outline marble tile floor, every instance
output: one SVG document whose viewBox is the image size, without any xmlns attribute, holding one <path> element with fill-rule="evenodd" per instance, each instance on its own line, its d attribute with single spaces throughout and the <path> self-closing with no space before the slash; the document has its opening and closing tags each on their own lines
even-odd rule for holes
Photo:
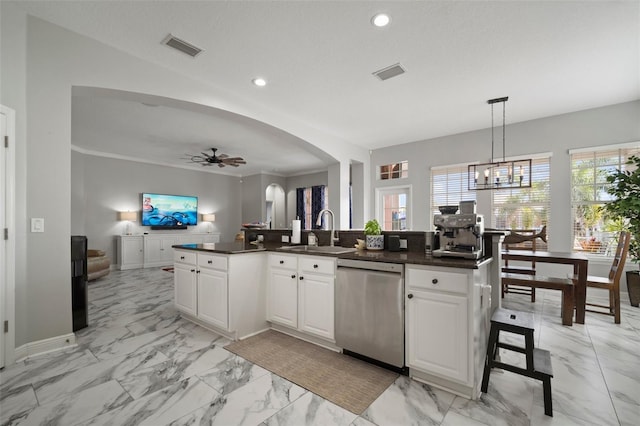
<svg viewBox="0 0 640 426">
<path fill-rule="evenodd" d="M 0 425 L 191 425 L 195 424 L 276 426 L 281 425 L 379 425 L 636 425 L 640 416 L 640 309 L 630 307 L 626 293 L 623 297 L 622 325 L 614 325 L 612 317 L 587 313 L 586 325 L 562 326 L 560 322 L 560 298 L 556 291 L 540 291 L 536 304 L 529 303 L 526 296 L 510 295 L 504 301 L 504 307 L 533 312 L 536 320 L 536 345 L 551 351 L 555 376 L 552 381 L 554 418 L 544 416 L 542 385 L 537 381 L 497 370 L 492 373 L 488 392 L 477 401 L 472 401 L 401 376 L 360 417 L 223 349 L 229 340 L 180 318 L 173 306 L 173 274 L 157 269 L 118 271 L 90 284 L 90 327 L 77 332 L 77 347 L 22 360 L 0 371 Z M 504 354 L 504 358 L 519 363 L 518 355 Z"/>
</svg>

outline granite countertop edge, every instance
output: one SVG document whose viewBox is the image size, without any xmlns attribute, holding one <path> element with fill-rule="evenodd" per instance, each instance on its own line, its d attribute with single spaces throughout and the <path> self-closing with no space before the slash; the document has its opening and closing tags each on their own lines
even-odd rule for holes
<svg viewBox="0 0 640 426">
<path fill-rule="evenodd" d="M 400 252 L 359 250 L 354 252 L 340 254 L 322 253 L 303 253 L 306 255 L 330 257 L 339 259 L 360 260 L 376 262 L 396 263 L 403 264 L 414 264 L 432 266 L 452 267 L 466 269 L 477 269 L 493 261 L 492 257 L 486 257 L 479 259 L 465 259 L 459 258 L 437 257 L 421 252 L 400 251 Z M 253 247 L 247 247 L 242 243 L 207 243 L 203 244 L 196 244 L 174 245 L 172 248 L 223 254 L 241 254 L 261 252 L 266 251 L 293 254 L 303 254 L 284 249 L 280 249 L 281 245 L 276 246 L 266 245 L 261 245 Z"/>
</svg>

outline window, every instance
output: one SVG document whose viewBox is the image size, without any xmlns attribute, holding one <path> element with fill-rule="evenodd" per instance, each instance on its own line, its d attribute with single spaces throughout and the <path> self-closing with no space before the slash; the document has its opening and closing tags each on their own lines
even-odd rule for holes
<svg viewBox="0 0 640 426">
<path fill-rule="evenodd" d="M 534 158 L 532 162 L 532 188 L 515 188 L 494 190 L 492 194 L 492 223 L 496 228 L 503 229 L 540 231 L 549 222 L 550 200 L 550 157 Z M 543 241 L 537 240 L 536 249 L 544 250 L 548 247 Z"/>
<path fill-rule="evenodd" d="M 382 180 L 406 178 L 408 177 L 408 161 L 403 161 L 401 162 L 387 165 L 383 165 L 379 167 L 379 179 Z"/>
<path fill-rule="evenodd" d="M 327 187 L 323 185 L 296 189 L 296 215 L 301 221 L 301 229 L 308 230 L 319 228 L 316 224 L 317 216 L 322 209 L 328 208 L 328 192 Z M 323 214 L 322 227 L 324 227 L 325 221 L 325 216 Z"/>
<path fill-rule="evenodd" d="M 376 216 L 383 230 L 390 231 L 399 231 L 411 229 L 410 218 L 410 210 L 411 186 L 402 186 L 404 187 L 382 188 L 376 189 Z"/>
<path fill-rule="evenodd" d="M 617 242 L 616 237 L 622 229 L 622 223 L 610 220 L 604 217 L 602 206 L 613 198 L 607 191 L 610 185 L 606 181 L 606 176 L 617 169 L 625 170 L 628 157 L 640 154 L 640 144 L 636 143 L 628 146 L 612 147 L 605 147 L 593 150 L 576 150 L 571 152 L 572 206 L 574 251 L 581 251 L 599 255 L 614 256 Z"/>
<path fill-rule="evenodd" d="M 440 213 L 437 207 L 448 205 L 459 205 L 460 201 L 476 201 L 476 191 L 468 191 L 467 184 L 467 174 L 468 170 L 467 165 L 454 165 L 442 167 L 433 168 L 431 172 L 431 207 L 432 205 L 431 217 L 436 214 Z"/>
</svg>

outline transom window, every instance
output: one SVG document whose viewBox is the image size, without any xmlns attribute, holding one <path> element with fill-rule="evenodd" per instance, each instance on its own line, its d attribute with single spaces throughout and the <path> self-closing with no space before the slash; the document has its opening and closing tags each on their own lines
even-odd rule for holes
<svg viewBox="0 0 640 426">
<path fill-rule="evenodd" d="M 404 161 L 396 163 L 387 165 L 383 165 L 379 167 L 379 179 L 382 180 L 406 178 L 408 177 L 408 161 Z"/>
<path fill-rule="evenodd" d="M 579 150 L 571 151 L 571 166 L 572 192 L 571 196 L 573 224 L 573 250 L 606 256 L 614 256 L 617 242 L 617 236 L 624 226 L 620 221 L 613 221 L 604 217 L 603 206 L 614 198 L 607 191 L 611 185 L 606 182 L 606 177 L 617 169 L 624 171 L 628 167 L 625 163 L 631 155 L 640 155 L 640 142 L 628 145 L 615 147 L 604 147 L 591 150 Z"/>
</svg>

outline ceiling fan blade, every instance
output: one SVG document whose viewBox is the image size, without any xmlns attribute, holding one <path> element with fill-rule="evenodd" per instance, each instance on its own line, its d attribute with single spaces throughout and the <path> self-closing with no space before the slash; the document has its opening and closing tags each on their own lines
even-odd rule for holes
<svg viewBox="0 0 640 426">
<path fill-rule="evenodd" d="M 246 161 L 244 160 L 237 160 L 233 162 L 236 164 L 246 164 Z"/>
<path fill-rule="evenodd" d="M 218 167 L 223 168 L 221 167 L 225 167 L 225 164 L 223 163 L 218 163 Z"/>
<path fill-rule="evenodd" d="M 226 154 L 221 154 L 217 156 L 217 158 L 222 159 L 224 159 L 230 157 Z"/>
<path fill-rule="evenodd" d="M 238 167 L 240 165 L 236 163 L 227 163 L 227 165 L 234 167 Z"/>
<path fill-rule="evenodd" d="M 245 160 L 241 157 L 233 157 L 229 158 L 225 158 L 224 161 L 241 161 Z"/>
</svg>

